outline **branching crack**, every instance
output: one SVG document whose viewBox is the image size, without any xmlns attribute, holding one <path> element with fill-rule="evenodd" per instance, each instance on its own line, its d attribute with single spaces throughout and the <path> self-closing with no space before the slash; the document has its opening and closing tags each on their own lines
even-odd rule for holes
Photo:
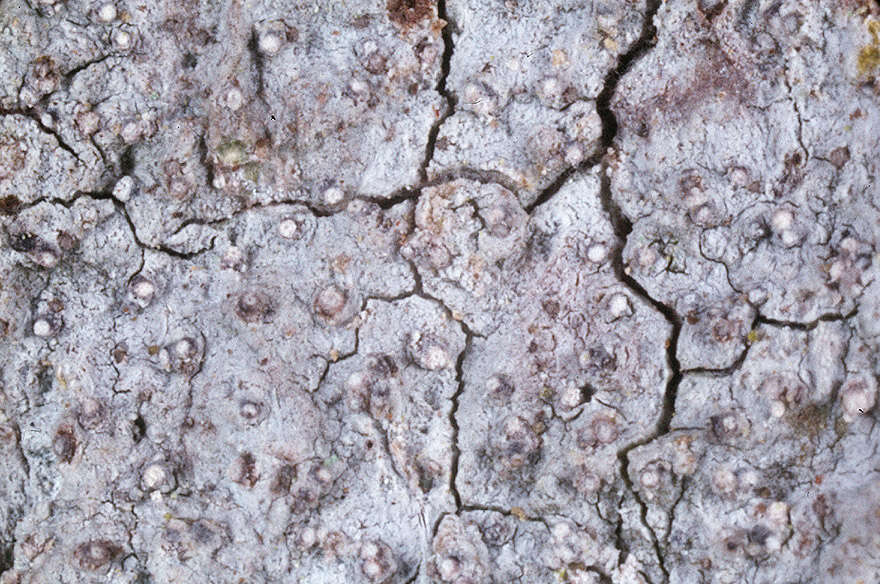
<svg viewBox="0 0 880 584">
<path fill-rule="evenodd" d="M 715 377 L 727 377 L 740 370 L 746 359 L 753 342 L 749 340 L 759 324 L 759 317 L 756 315 L 752 322 L 745 346 L 741 352 L 734 361 L 729 366 L 721 368 L 697 367 L 680 370 L 682 376 L 687 375 L 705 375 Z"/>
<path fill-rule="evenodd" d="M 628 455 L 631 450 L 648 443 L 656 439 L 657 435 L 652 435 L 651 437 L 640 440 L 625 447 L 618 452 L 618 458 L 621 468 L 621 475 L 627 490 L 634 498 L 638 504 L 640 509 L 640 521 L 650 534 L 652 544 L 658 563 L 660 569 L 664 576 L 664 581 L 669 582 L 669 577 L 668 569 L 665 567 L 664 556 L 660 547 L 660 542 L 656 533 L 647 520 L 647 505 L 633 486 L 633 482 L 629 474 L 629 462 Z M 617 534 L 621 534 L 619 525 Z"/>
<path fill-rule="evenodd" d="M 449 423 L 452 430 L 451 459 L 450 463 L 449 488 L 454 500 L 457 513 L 463 509 L 461 497 L 457 487 L 457 476 L 461 451 L 458 443 L 459 431 L 459 426 L 456 415 L 459 407 L 459 401 L 464 389 L 464 362 L 471 348 L 474 337 L 481 336 L 471 330 L 469 326 L 463 321 L 457 321 L 465 336 L 465 346 L 457 358 L 455 367 L 456 391 L 450 399 L 452 403 L 448 416 Z M 453 319 L 451 310 L 439 299 L 425 292 L 420 274 L 413 262 L 409 261 L 415 284 L 411 294 L 436 303 L 444 310 L 448 318 Z"/>
<path fill-rule="evenodd" d="M 75 158 L 78 162 L 82 162 L 77 152 L 63 139 L 58 131 L 46 125 L 43 121 L 39 112 L 35 108 L 21 109 L 4 109 L 0 108 L 0 116 L 13 115 L 18 115 L 30 118 L 36 123 L 42 132 L 53 136 L 61 149 L 67 152 Z"/>
<path fill-rule="evenodd" d="M 629 472 L 629 452 L 668 433 L 674 412 L 677 393 L 682 377 L 681 367 L 677 357 L 677 347 L 682 325 L 680 317 L 673 308 L 651 297 L 642 285 L 627 273 L 623 259 L 623 253 L 632 225 L 612 196 L 605 154 L 612 145 L 618 131 L 618 123 L 610 104 L 620 80 L 638 59 L 654 46 L 657 31 L 653 20 L 661 4 L 660 0 L 650 0 L 640 37 L 626 53 L 620 57 L 616 68 L 606 75 L 604 86 L 597 99 L 596 106 L 602 122 L 602 134 L 598 150 L 578 168 L 567 173 L 569 175 L 602 163 L 600 198 L 604 210 L 608 216 L 619 242 L 613 252 L 612 263 L 616 278 L 633 293 L 661 313 L 671 327 L 670 335 L 666 342 L 666 360 L 671 373 L 665 388 L 661 413 L 652 434 L 621 449 L 617 454 L 624 485 L 639 505 L 641 522 L 650 534 L 655 555 L 665 581 L 669 582 L 669 574 L 665 565 L 659 539 L 647 520 L 647 506 L 634 487 Z M 552 198 L 567 177 L 564 173 L 562 180 L 558 180 L 541 194 L 530 208 L 530 212 Z M 621 523 L 618 527 L 618 542 L 622 542 Z"/>
<path fill-rule="evenodd" d="M 603 161 L 617 134 L 618 128 L 616 117 L 610 108 L 610 104 L 620 80 L 630 69 L 634 63 L 654 46 L 657 29 L 653 21 L 661 3 L 661 0 L 648 0 L 644 23 L 640 35 L 627 52 L 621 55 L 616 66 L 605 75 L 603 88 L 596 99 L 596 110 L 602 122 L 602 131 L 599 142 L 594 152 L 577 166 L 568 168 L 537 196 L 535 200 L 525 209 L 529 214 L 552 198 L 568 180 L 573 175 L 588 170 Z"/>
<path fill-rule="evenodd" d="M 135 225 L 128 212 L 125 203 L 114 197 L 111 190 L 107 189 L 102 191 L 77 191 L 71 199 L 66 199 L 42 197 L 27 205 L 25 209 L 44 203 L 63 206 L 69 209 L 81 198 L 85 197 L 97 201 L 111 201 L 116 209 L 126 221 L 136 245 L 143 250 L 147 249 L 180 259 L 189 260 L 213 249 L 214 245 L 213 238 L 208 248 L 193 252 L 181 252 L 165 245 L 151 245 L 144 242 L 139 238 Z"/>
<path fill-rule="evenodd" d="M 679 493 L 671 507 L 667 516 L 666 533 L 664 539 L 664 547 L 668 548 L 670 543 L 669 541 L 675 519 L 675 513 L 678 507 L 683 500 L 686 493 L 690 485 L 689 477 L 686 476 L 682 479 Z"/>
</svg>

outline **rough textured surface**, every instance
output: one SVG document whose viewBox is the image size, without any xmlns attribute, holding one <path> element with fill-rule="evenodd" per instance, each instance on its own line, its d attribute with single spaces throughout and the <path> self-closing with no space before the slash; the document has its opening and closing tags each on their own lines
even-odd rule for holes
<svg viewBox="0 0 880 584">
<path fill-rule="evenodd" d="M 0 584 L 198 582 L 590 584 L 880 582 L 880 461 L 876 403 L 880 362 L 880 6 L 875 0 L 430 0 L 151 2 L 64 0 L 0 1 Z"/>
</svg>

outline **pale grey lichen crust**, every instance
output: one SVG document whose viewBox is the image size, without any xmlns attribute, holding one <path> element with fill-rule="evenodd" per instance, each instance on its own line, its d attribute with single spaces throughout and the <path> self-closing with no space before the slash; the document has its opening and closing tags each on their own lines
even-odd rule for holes
<svg viewBox="0 0 880 584">
<path fill-rule="evenodd" d="M 880 4 L 872 0 L 464 0 L 256 1 L 0 0 L 0 584 L 189 582 L 598 584 L 880 582 L 880 464 L 877 403 L 880 343 Z"/>
</svg>

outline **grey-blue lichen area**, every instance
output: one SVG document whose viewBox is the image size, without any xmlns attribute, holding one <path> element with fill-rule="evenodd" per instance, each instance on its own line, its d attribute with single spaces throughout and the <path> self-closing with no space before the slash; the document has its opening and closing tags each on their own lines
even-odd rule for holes
<svg viewBox="0 0 880 584">
<path fill-rule="evenodd" d="M 329 584 L 602 584 L 880 581 L 880 480 L 876 433 L 880 340 L 879 107 L 875 65 L 880 10 L 874 1 L 612 0 L 436 0 L 155 2 L 40 0 L 0 4 L 0 584 L 234 582 Z"/>
<path fill-rule="evenodd" d="M 627 2 L 573 0 L 562 2 L 505 2 L 500 5 L 473 0 L 448 3 L 453 26 L 454 50 L 446 86 L 456 101 L 456 108 L 441 126 L 428 174 L 438 176 L 462 167 L 497 172 L 509 184 L 515 186 L 524 205 L 533 202 L 541 191 L 553 184 L 567 170 L 577 167 L 607 145 L 599 143 L 603 128 L 596 101 L 618 61 L 639 39 L 647 5 L 645 1 Z"/>
</svg>

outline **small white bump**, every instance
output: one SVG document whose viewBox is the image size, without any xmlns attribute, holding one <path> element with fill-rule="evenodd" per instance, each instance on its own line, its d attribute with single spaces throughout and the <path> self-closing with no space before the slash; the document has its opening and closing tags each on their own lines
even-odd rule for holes
<svg viewBox="0 0 880 584">
<path fill-rule="evenodd" d="M 135 297 L 143 301 L 149 301 L 153 296 L 155 292 L 155 288 L 154 284 L 145 278 L 140 278 L 132 285 L 132 292 Z"/>
<path fill-rule="evenodd" d="M 607 259 L 608 251 L 606 247 L 602 244 L 597 243 L 592 245 L 588 248 L 587 256 L 590 261 L 594 263 L 601 263 Z"/>
<path fill-rule="evenodd" d="M 862 380 L 855 379 L 846 383 L 841 391 L 841 401 L 845 420 L 851 421 L 868 412 L 876 405 L 876 388 L 871 384 Z"/>
<path fill-rule="evenodd" d="M 846 237 L 841 241 L 840 245 L 840 249 L 851 254 L 857 254 L 863 246 L 864 245 L 853 237 Z M 870 246 L 864 246 L 866 247 L 870 250 Z"/>
<path fill-rule="evenodd" d="M 608 444 L 614 441 L 617 437 L 618 433 L 613 420 L 609 419 L 599 419 L 594 425 L 594 431 L 596 439 L 603 444 Z"/>
<path fill-rule="evenodd" d="M 337 316 L 344 309 L 347 299 L 345 293 L 335 285 L 331 285 L 320 292 L 315 302 L 314 307 L 317 313 L 325 317 L 329 318 Z"/>
<path fill-rule="evenodd" d="M 153 490 L 158 488 L 166 482 L 167 474 L 163 467 L 158 464 L 151 464 L 144 470 L 142 478 L 144 486 L 149 490 Z"/>
<path fill-rule="evenodd" d="M 300 228 L 297 222 L 293 219 L 283 219 L 279 224 L 279 234 L 286 239 L 293 239 L 297 238 L 300 232 Z"/>
<path fill-rule="evenodd" d="M 828 271 L 829 278 L 833 281 L 839 280 L 843 276 L 846 267 L 844 262 L 842 260 L 838 260 L 833 262 Z"/>
<path fill-rule="evenodd" d="M 226 97 L 226 104 L 229 109 L 233 111 L 236 111 L 241 108 L 244 102 L 244 98 L 241 92 L 238 88 L 232 88 L 227 92 Z"/>
<path fill-rule="evenodd" d="M 328 469 L 324 467 L 319 467 L 315 474 L 318 481 L 324 484 L 329 484 L 332 480 L 332 475 Z"/>
<path fill-rule="evenodd" d="M 21 102 L 30 107 L 34 106 L 39 101 L 39 97 L 33 90 L 26 86 L 21 89 L 19 93 L 19 98 Z"/>
<path fill-rule="evenodd" d="M 59 258 L 58 254 L 50 249 L 43 249 L 35 253 L 34 261 L 41 266 L 48 268 L 53 268 L 58 264 Z"/>
<path fill-rule="evenodd" d="M 791 228 L 794 221 L 793 213 L 787 209 L 779 209 L 773 213 L 771 221 L 773 229 L 778 233 L 781 233 Z"/>
<path fill-rule="evenodd" d="M 727 469 L 718 469 L 713 476 L 713 483 L 716 489 L 722 494 L 729 494 L 733 492 L 737 485 L 737 479 L 734 473 Z"/>
<path fill-rule="evenodd" d="M 120 134 L 124 141 L 129 144 L 137 141 L 142 135 L 142 131 L 140 125 L 136 122 L 129 122 L 123 126 Z"/>
<path fill-rule="evenodd" d="M 754 305 L 758 305 L 762 304 L 767 300 L 768 296 L 767 291 L 761 288 L 754 288 L 748 292 L 748 302 Z"/>
<path fill-rule="evenodd" d="M 466 103 L 474 104 L 479 102 L 482 96 L 482 92 L 478 86 L 474 84 L 469 84 L 464 87 L 463 93 L 464 99 Z"/>
<path fill-rule="evenodd" d="M 742 476 L 741 482 L 746 489 L 750 489 L 755 487 L 760 481 L 760 477 L 757 472 L 753 471 L 746 471 Z"/>
<path fill-rule="evenodd" d="M 129 200 L 134 189 L 134 180 L 129 176 L 124 176 L 116 183 L 113 189 L 113 197 L 118 200 L 124 203 Z"/>
<path fill-rule="evenodd" d="M 302 532 L 300 539 L 302 546 L 306 548 L 310 548 L 317 544 L 317 535 L 316 530 L 310 527 L 306 527 Z"/>
<path fill-rule="evenodd" d="M 127 49 L 131 47 L 132 43 L 132 35 L 128 32 L 123 30 L 119 30 L 113 37 L 113 42 L 121 49 Z"/>
<path fill-rule="evenodd" d="M 39 318 L 34 321 L 33 326 L 33 331 L 35 335 L 43 338 L 51 336 L 52 332 L 52 325 L 47 319 Z"/>
<path fill-rule="evenodd" d="M 561 85 L 556 78 L 546 78 L 541 82 L 540 90 L 544 97 L 552 99 L 552 98 L 560 96 L 562 92 Z"/>
<path fill-rule="evenodd" d="M 658 258 L 658 254 L 653 248 L 649 247 L 645 247 L 638 251 L 638 263 L 640 267 L 645 268 L 652 266 L 656 262 Z"/>
<path fill-rule="evenodd" d="M 195 350 L 195 346 L 191 340 L 185 338 L 176 342 L 174 346 L 174 350 L 177 357 L 183 359 L 190 357 L 194 354 Z"/>
<path fill-rule="evenodd" d="M 782 243 L 787 247 L 793 247 L 799 242 L 800 238 L 794 230 L 786 230 L 782 232 L 781 237 Z"/>
<path fill-rule="evenodd" d="M 563 539 L 571 534 L 571 529 L 570 525 L 564 522 L 557 522 L 552 528 L 552 534 L 555 539 Z"/>
<path fill-rule="evenodd" d="M 568 165 L 572 166 L 576 166 L 582 162 L 584 158 L 583 150 L 580 145 L 574 144 L 567 147 L 565 151 L 565 161 Z"/>
<path fill-rule="evenodd" d="M 651 489 L 655 488 L 659 485 L 660 479 L 659 473 L 656 470 L 650 469 L 643 471 L 640 477 L 640 482 L 643 487 Z"/>
<path fill-rule="evenodd" d="M 356 79 L 349 82 L 349 89 L 355 94 L 360 96 L 364 96 L 369 94 L 369 85 L 362 80 Z"/>
<path fill-rule="evenodd" d="M 365 559 L 369 559 L 377 557 L 379 553 L 379 549 L 377 545 L 373 542 L 368 542 L 362 545 L 361 552 L 361 557 Z"/>
<path fill-rule="evenodd" d="M 736 418 L 733 414 L 729 414 L 722 417 L 721 424 L 723 429 L 726 433 L 730 433 L 734 432 L 737 428 L 737 422 Z"/>
<path fill-rule="evenodd" d="M 276 55 L 280 50 L 282 45 L 282 41 L 279 35 L 273 32 L 265 32 L 259 35 L 258 44 L 258 48 L 261 53 L 265 55 L 272 56 Z"/>
<path fill-rule="evenodd" d="M 441 560 L 438 566 L 438 571 L 441 578 L 445 581 L 452 581 L 460 571 L 460 563 L 454 558 L 446 557 Z"/>
<path fill-rule="evenodd" d="M 363 572 L 367 577 L 372 579 L 377 578 L 381 575 L 383 571 L 381 565 L 377 561 L 373 560 L 369 560 L 364 563 L 363 568 Z"/>
<path fill-rule="evenodd" d="M 770 411 L 771 415 L 775 418 L 780 418 L 784 415 L 786 410 L 785 406 L 783 402 L 778 400 L 773 400 L 770 405 Z"/>
<path fill-rule="evenodd" d="M 777 527 L 785 527 L 788 523 L 789 506 L 787 503 L 780 501 L 775 501 L 768 506 L 767 513 L 768 519 Z"/>
<path fill-rule="evenodd" d="M 259 406 L 255 403 L 251 402 L 244 402 L 240 407 L 239 411 L 241 416 L 247 419 L 252 419 L 256 418 L 260 414 L 260 410 Z"/>
<path fill-rule="evenodd" d="M 614 295 L 613 295 L 609 302 L 609 311 L 614 318 L 618 318 L 631 315 L 633 311 L 632 307 L 628 298 L 625 294 L 619 293 Z"/>
<path fill-rule="evenodd" d="M 449 356 L 443 348 L 436 345 L 430 345 L 427 349 L 422 363 L 426 369 L 433 371 L 436 370 L 448 368 L 450 365 L 450 361 Z"/>
<path fill-rule="evenodd" d="M 117 15 L 117 10 L 114 4 L 110 3 L 105 3 L 99 8 L 98 13 L 98 17 L 99 21 L 106 23 L 112 22 L 116 19 Z"/>
<path fill-rule="evenodd" d="M 345 383 L 346 389 L 349 391 L 363 391 L 367 386 L 367 377 L 365 372 L 357 371 L 349 375 Z"/>
<path fill-rule="evenodd" d="M 749 175 L 746 169 L 739 167 L 734 167 L 730 172 L 730 179 L 733 184 L 738 187 L 742 187 L 746 186 L 749 182 Z"/>
<path fill-rule="evenodd" d="M 100 127 L 100 118 L 96 112 L 92 111 L 85 111 L 77 115 L 76 120 L 78 126 L 81 132 L 86 135 L 91 135 L 97 132 Z"/>
<path fill-rule="evenodd" d="M 240 268 L 244 262 L 244 255 L 241 249 L 236 246 L 230 246 L 226 251 L 221 259 L 221 268 L 226 269 L 232 269 L 234 270 Z"/>
<path fill-rule="evenodd" d="M 560 399 L 561 406 L 567 409 L 572 409 L 578 406 L 581 402 L 581 392 L 579 388 L 573 384 L 568 384 L 562 392 Z"/>
<path fill-rule="evenodd" d="M 324 191 L 323 195 L 324 201 L 327 205 L 336 205 L 343 201 L 345 195 L 343 191 L 337 187 L 331 187 Z"/>
</svg>

